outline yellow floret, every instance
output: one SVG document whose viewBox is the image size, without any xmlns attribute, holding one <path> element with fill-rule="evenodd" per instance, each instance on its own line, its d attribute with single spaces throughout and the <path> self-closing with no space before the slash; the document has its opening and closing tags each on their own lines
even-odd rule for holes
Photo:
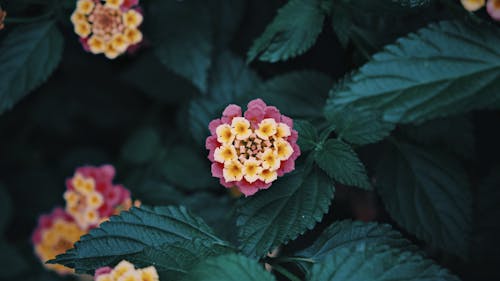
<svg viewBox="0 0 500 281">
<path fill-rule="evenodd" d="M 83 14 L 87 15 L 91 13 L 95 5 L 94 1 L 90 0 L 79 0 L 77 3 L 77 7 L 76 11 Z"/>
<path fill-rule="evenodd" d="M 280 161 L 278 158 L 277 152 L 274 150 L 270 149 L 266 149 L 262 155 L 261 157 L 262 163 L 263 168 L 266 169 L 273 171 L 277 170 L 280 166 Z"/>
<path fill-rule="evenodd" d="M 63 196 L 66 202 L 67 206 L 72 207 L 77 206 L 79 202 L 80 198 L 80 196 L 77 192 L 68 190 L 68 191 L 65 192 Z"/>
<path fill-rule="evenodd" d="M 102 274 L 97 277 L 95 281 L 114 281 L 114 280 L 111 275 L 112 274 Z"/>
<path fill-rule="evenodd" d="M 279 123 L 277 126 L 276 137 L 279 138 L 283 138 L 287 137 L 291 135 L 291 131 L 289 126 L 288 125 L 283 123 Z"/>
<path fill-rule="evenodd" d="M 233 141 L 235 137 L 235 135 L 232 131 L 231 126 L 230 126 L 227 124 L 220 124 L 216 129 L 217 141 L 224 144 L 231 144 Z"/>
<path fill-rule="evenodd" d="M 243 172 L 244 174 L 244 178 L 250 183 L 252 183 L 259 179 L 259 175 L 262 171 L 261 162 L 257 160 L 253 159 L 249 159 L 245 161 L 244 166 Z"/>
<path fill-rule="evenodd" d="M 120 55 L 120 52 L 117 52 L 119 51 L 115 49 L 111 43 L 107 43 L 105 46 L 104 52 L 105 56 L 109 59 L 114 59 Z"/>
<path fill-rule="evenodd" d="M 115 9 L 119 9 L 122 4 L 123 4 L 124 0 L 106 0 L 106 4 L 104 4 L 108 7 L 115 8 Z"/>
<path fill-rule="evenodd" d="M 129 271 L 124 274 L 123 276 L 118 279 L 118 281 L 142 281 L 142 279 L 141 275 L 138 271 L 134 270 L 133 271 Z"/>
<path fill-rule="evenodd" d="M 127 261 L 123 260 L 112 270 L 111 274 L 114 280 L 119 280 L 117 279 L 125 275 L 126 273 L 131 272 L 135 272 L 134 265 Z"/>
<path fill-rule="evenodd" d="M 233 132 L 236 136 L 236 138 L 240 140 L 244 140 L 248 138 L 252 133 L 252 131 L 250 128 L 250 122 L 246 119 L 242 117 L 236 117 L 232 119 L 232 123 L 231 125 Z"/>
<path fill-rule="evenodd" d="M 76 24 L 80 22 L 88 22 L 85 14 L 81 13 L 77 11 L 75 11 L 71 16 L 71 20 L 73 24 Z"/>
<path fill-rule="evenodd" d="M 121 34 L 117 34 L 112 38 L 111 43 L 114 49 L 118 51 L 119 53 L 123 53 L 129 46 L 128 40 L 127 37 Z"/>
<path fill-rule="evenodd" d="M 235 160 L 237 158 L 236 149 L 231 145 L 223 145 L 219 147 L 214 151 L 214 160 L 220 163 L 224 163 Z"/>
<path fill-rule="evenodd" d="M 142 41 L 143 36 L 141 32 L 137 29 L 129 28 L 127 28 L 124 33 L 124 34 L 127 38 L 128 42 L 131 44 L 136 44 Z"/>
<path fill-rule="evenodd" d="M 100 193 L 96 192 L 92 192 L 86 196 L 86 203 L 87 207 L 93 209 L 97 209 L 102 205 L 104 200 L 102 195 Z"/>
<path fill-rule="evenodd" d="M 268 170 L 264 170 L 260 173 L 259 178 L 260 180 L 266 183 L 270 183 L 277 179 L 277 172 L 275 171 Z"/>
<path fill-rule="evenodd" d="M 236 160 L 232 160 L 234 161 L 229 161 L 225 163 L 224 167 L 223 172 L 224 179 L 228 182 L 235 181 L 240 181 L 243 177 L 243 165 L 242 165 Z"/>
<path fill-rule="evenodd" d="M 294 151 L 292 147 L 287 141 L 280 139 L 279 139 L 275 141 L 274 144 L 278 159 L 281 161 L 285 161 L 286 160 L 292 155 Z"/>
<path fill-rule="evenodd" d="M 274 119 L 270 118 L 268 118 L 261 121 L 258 128 L 255 132 L 258 137 L 265 140 L 268 140 L 270 136 L 272 136 L 276 134 L 277 129 L 277 125 Z"/>
<path fill-rule="evenodd" d="M 139 273 L 141 274 L 142 281 L 159 281 L 159 277 L 155 267 L 151 266 L 149 267 L 144 268 L 140 270 L 139 269 Z"/>
<path fill-rule="evenodd" d="M 141 13 L 140 13 L 135 10 L 131 9 L 122 15 L 122 19 L 125 26 L 125 27 L 130 28 L 135 28 L 139 26 L 142 22 L 143 21 L 143 17 Z"/>
<path fill-rule="evenodd" d="M 96 36 L 92 36 L 87 42 L 88 45 L 90 50 L 93 54 L 98 54 L 103 53 L 105 49 L 105 45 L 104 41 L 100 38 Z"/>
<path fill-rule="evenodd" d="M 83 38 L 87 38 L 90 35 L 91 31 L 91 26 L 88 22 L 84 21 L 80 22 L 79 22 L 74 25 L 74 30 L 76 34 Z"/>
<path fill-rule="evenodd" d="M 482 8 L 485 4 L 485 0 L 461 0 L 461 2 L 464 8 L 469 11 L 473 12 L 478 10 Z"/>
</svg>

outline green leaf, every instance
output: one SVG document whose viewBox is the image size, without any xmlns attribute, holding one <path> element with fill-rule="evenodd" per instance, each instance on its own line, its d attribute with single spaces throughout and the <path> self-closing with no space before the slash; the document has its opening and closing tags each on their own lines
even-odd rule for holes
<svg viewBox="0 0 500 281">
<path fill-rule="evenodd" d="M 122 148 L 121 154 L 123 159 L 128 162 L 134 164 L 144 164 L 152 160 L 156 155 L 159 149 L 161 149 L 161 142 L 160 137 L 157 131 L 153 128 L 149 127 L 145 127 L 135 132 L 127 141 Z"/>
<path fill-rule="evenodd" d="M 165 0 L 152 2 L 145 17 L 149 23 L 147 26 L 146 32 L 150 33 L 153 41 L 155 54 L 165 66 L 181 76 L 189 80 L 203 92 L 207 91 L 208 71 L 212 62 L 212 52 L 214 47 L 212 22 L 207 3 L 201 0 L 183 1 Z"/>
<path fill-rule="evenodd" d="M 113 264 L 143 252 L 150 247 L 159 247 L 166 244 L 171 245 L 175 243 L 181 243 L 175 245 L 184 245 L 191 240 L 200 239 L 205 243 L 225 245 L 223 241 L 216 237 L 210 228 L 200 219 L 192 215 L 183 207 L 158 207 L 150 208 L 145 206 L 140 208 L 133 208 L 129 211 L 123 212 L 118 216 L 111 217 L 109 222 L 102 223 L 99 228 L 91 230 L 89 234 L 81 237 L 80 241 L 74 244 L 74 248 L 69 250 L 64 254 L 58 256 L 50 262 L 66 265 L 73 268 L 80 273 L 92 273 L 96 268 Z"/>
<path fill-rule="evenodd" d="M 192 271 L 182 280 L 189 281 L 232 281 L 236 280 L 243 281 L 253 281 L 257 280 L 262 281 L 272 281 L 276 280 L 272 274 L 265 270 L 263 266 L 256 261 L 241 255 L 232 254 L 209 258 L 192 269 Z"/>
<path fill-rule="evenodd" d="M 147 52 L 134 59 L 130 66 L 126 68 L 124 72 L 120 74 L 120 79 L 125 83 L 132 86 L 146 95 L 158 101 L 170 104 L 176 104 L 183 100 L 194 96 L 199 93 L 196 87 L 186 79 L 168 70 L 157 58 L 153 52 Z"/>
<path fill-rule="evenodd" d="M 278 10 L 278 14 L 274 19 L 267 27 L 263 34 L 259 38 L 255 40 L 247 55 L 247 62 L 250 62 L 257 58 L 262 61 L 274 62 L 283 61 L 301 54 L 308 50 L 315 42 L 322 29 L 325 13 L 321 8 L 321 0 L 291 0 Z"/>
<path fill-rule="evenodd" d="M 392 0 L 392 2 L 395 2 L 404 7 L 409 7 L 411 8 L 425 6 L 429 5 L 433 0 Z"/>
<path fill-rule="evenodd" d="M 314 155 L 316 163 L 332 178 L 341 183 L 346 185 L 353 186 L 368 190 L 371 190 L 371 186 L 368 179 L 365 168 L 355 152 L 348 144 L 336 139 L 330 139 L 325 142 L 321 148 L 316 151 Z"/>
<path fill-rule="evenodd" d="M 330 108 L 325 114 L 328 120 L 335 126 L 335 130 L 339 138 L 351 143 L 359 145 L 363 145 L 377 142 L 389 135 L 394 128 L 394 124 L 382 121 L 381 114 L 374 111 L 363 111 L 350 107 L 348 108 L 344 108 L 336 109 Z"/>
<path fill-rule="evenodd" d="M 374 222 L 367 222 L 345 220 L 336 222 L 323 231 L 323 232 L 315 241 L 312 245 L 305 249 L 296 253 L 296 256 L 304 257 L 312 260 L 316 263 L 321 262 L 329 255 L 340 249 L 353 247 L 359 243 L 363 243 L 367 245 L 375 244 L 386 245 L 397 248 L 408 247 L 411 243 L 401 235 L 401 233 L 395 230 L 389 224 L 381 224 Z"/>
<path fill-rule="evenodd" d="M 431 259 L 426 259 L 412 251 L 408 251 L 403 248 L 391 248 L 384 245 L 368 245 L 362 242 L 350 247 L 340 248 L 328 257 L 322 262 L 314 265 L 307 279 L 311 281 L 327 281 L 374 280 L 384 281 L 395 280 L 409 280 L 413 281 L 436 280 L 450 280 L 459 281 L 457 277 L 452 275 L 445 269 L 437 265 Z"/>
<path fill-rule="evenodd" d="M 318 140 L 318 133 L 316 129 L 310 122 L 303 120 L 294 120 L 294 129 L 296 129 L 298 133 L 299 137 L 297 142 L 302 152 L 303 151 L 304 152 L 312 150 L 316 147 Z"/>
<path fill-rule="evenodd" d="M 489 107 L 500 101 L 500 51 L 492 47 L 500 44 L 500 30 L 492 26 L 471 26 L 458 22 L 444 22 L 433 24 L 398 40 L 396 44 L 387 46 L 383 51 L 374 55 L 371 61 L 363 66 L 344 85 L 331 93 L 326 106 L 326 111 L 347 106 L 351 106 L 363 111 L 379 110 L 383 120 L 392 123 L 419 123 L 433 118 L 466 112 L 470 110 Z"/>
<path fill-rule="evenodd" d="M 185 145 L 176 145 L 167 150 L 167 157 L 164 158 L 162 162 L 161 169 L 162 173 L 167 180 L 173 184 L 188 190 L 193 190 L 206 188 L 214 185 L 214 180 L 211 176 L 210 171 L 210 162 L 193 148 Z"/>
<path fill-rule="evenodd" d="M 440 118 L 429 121 L 419 126 L 413 126 L 411 125 L 404 128 L 404 133 L 414 140 L 422 144 L 429 145 L 438 145 L 447 151 L 452 152 L 467 159 L 472 159 L 475 154 L 474 123 L 466 116 L 455 116 L 448 118 Z"/>
<path fill-rule="evenodd" d="M 334 194 L 334 187 L 326 175 L 314 168 L 310 173 L 300 170 L 277 180 L 268 190 L 262 191 L 251 197 L 244 199 L 238 211 L 237 225 L 239 229 L 239 238 L 241 242 L 241 249 L 244 254 L 254 257 L 261 257 L 274 248 L 295 238 L 309 229 L 313 228 L 315 224 L 319 222 L 328 209 Z"/>
<path fill-rule="evenodd" d="M 203 143 L 209 134 L 208 123 L 215 118 L 220 118 L 224 109 L 228 104 L 237 102 L 236 100 L 242 99 L 249 91 L 260 84 L 260 78 L 244 63 L 242 59 L 228 52 L 219 55 L 214 66 L 211 70 L 210 88 L 208 97 L 202 97 L 192 100 L 189 105 L 189 118 L 190 130 L 195 140 L 199 143 Z"/>
<path fill-rule="evenodd" d="M 10 32 L 6 38 L 4 38 L 0 44 L 0 113 L 2 113 L 10 108 L 30 92 L 45 82 L 56 68 L 61 59 L 63 48 L 63 38 L 53 21 L 46 21 L 17 27 Z"/>
<path fill-rule="evenodd" d="M 376 171 L 378 185 L 377 189 L 385 206 L 392 217 L 409 232 L 426 241 L 432 246 L 463 257 L 467 256 L 468 240 L 471 218 L 471 196 L 467 177 L 465 172 L 456 161 L 436 151 L 429 151 L 406 144 L 397 144 L 384 152 Z"/>
<path fill-rule="evenodd" d="M 0 185 L 0 236 L 2 235 L 4 230 L 8 224 L 9 223 L 12 212 L 12 205 L 10 196 L 6 188 L 1 184 Z"/>
<path fill-rule="evenodd" d="M 333 82 L 328 76 L 322 73 L 313 71 L 297 71 L 275 77 L 263 83 L 261 87 L 257 87 L 251 93 L 254 98 L 262 98 L 267 104 L 275 106 L 283 113 L 298 118 L 322 118 L 321 109 L 324 105 L 328 92 Z"/>
</svg>

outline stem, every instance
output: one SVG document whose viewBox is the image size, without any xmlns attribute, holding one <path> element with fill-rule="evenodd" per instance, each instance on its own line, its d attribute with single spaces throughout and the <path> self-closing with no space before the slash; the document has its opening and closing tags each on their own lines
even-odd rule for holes
<svg viewBox="0 0 500 281">
<path fill-rule="evenodd" d="M 278 265 L 272 265 L 273 270 L 275 270 L 287 278 L 291 281 L 302 281 L 302 280 L 293 274 L 283 267 L 282 267 Z"/>
<path fill-rule="evenodd" d="M 295 257 L 280 257 L 282 258 L 277 258 L 276 260 L 278 263 L 283 262 L 304 262 L 311 263 L 311 264 L 315 263 L 315 261 L 311 259 L 307 258 Z"/>
</svg>

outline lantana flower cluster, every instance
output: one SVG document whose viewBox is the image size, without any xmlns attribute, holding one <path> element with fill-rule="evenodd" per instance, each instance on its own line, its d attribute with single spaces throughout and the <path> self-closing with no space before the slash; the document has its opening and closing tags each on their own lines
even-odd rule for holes
<svg viewBox="0 0 500 281">
<path fill-rule="evenodd" d="M 159 277 L 155 267 L 151 266 L 145 268 L 139 269 L 135 269 L 133 264 L 124 260 L 119 263 L 113 268 L 109 267 L 103 267 L 96 270 L 94 278 L 95 281 L 159 281 Z"/>
<path fill-rule="evenodd" d="M 474 12 L 479 10 L 485 6 L 487 11 L 491 18 L 497 21 L 500 21 L 500 0 L 488 0 L 486 3 L 486 0 L 461 0 L 463 7 L 467 10 L 471 12 Z"/>
<path fill-rule="evenodd" d="M 66 202 L 66 208 L 57 207 L 49 215 L 42 215 L 39 219 L 38 224 L 32 236 L 32 240 L 36 254 L 40 259 L 44 263 L 69 249 L 85 234 L 91 229 L 96 227 L 102 222 L 108 219 L 112 215 L 118 214 L 120 211 L 129 209 L 132 205 L 131 195 L 129 191 L 121 185 L 114 185 L 112 182 L 115 175 L 115 170 L 113 166 L 109 165 L 104 165 L 100 167 L 86 166 L 77 169 L 73 177 L 67 179 L 66 184 L 67 189 L 64 194 L 64 198 Z M 60 265 L 50 264 L 45 264 L 46 267 L 54 270 L 61 274 L 73 273 L 72 269 Z M 137 201 L 135 205 L 140 204 Z"/>
<path fill-rule="evenodd" d="M 78 0 L 76 8 L 71 17 L 75 33 L 79 36 L 84 49 L 94 54 L 99 54 L 103 53 L 108 59 L 113 59 L 124 53 L 128 50 L 134 50 L 142 40 L 143 36 L 139 28 L 143 20 L 142 14 L 138 6 L 138 0 Z"/>
<path fill-rule="evenodd" d="M 231 104 L 223 111 L 223 118 L 213 120 L 209 125 L 211 135 L 206 140 L 206 147 L 209 151 L 208 159 L 213 162 L 211 167 L 212 175 L 220 179 L 220 183 L 227 188 L 236 187 L 247 196 L 254 195 L 259 189 L 267 189 L 278 177 L 295 170 L 295 161 L 300 154 L 300 149 L 297 144 L 298 133 L 293 128 L 293 120 L 283 114 L 274 106 L 268 106 L 260 98 L 250 102 L 244 114 L 239 106 Z"/>
</svg>

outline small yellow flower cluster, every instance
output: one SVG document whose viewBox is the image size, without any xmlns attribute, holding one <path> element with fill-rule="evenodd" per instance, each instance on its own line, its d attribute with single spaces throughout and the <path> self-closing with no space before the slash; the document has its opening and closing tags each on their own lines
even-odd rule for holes
<svg viewBox="0 0 500 281">
<path fill-rule="evenodd" d="M 72 185 L 75 190 L 67 190 L 64 194 L 64 198 L 66 201 L 66 210 L 75 220 L 78 225 L 83 229 L 87 229 L 91 226 L 95 225 L 99 223 L 100 217 L 98 210 L 103 205 L 104 201 L 103 196 L 95 190 L 95 182 L 93 178 L 86 178 L 77 172 L 75 176 L 72 180 Z"/>
<path fill-rule="evenodd" d="M 126 261 L 121 261 L 114 269 L 108 268 L 103 268 L 96 271 L 95 281 L 159 281 L 159 277 L 155 267 L 152 266 L 141 269 L 135 269 L 133 264 Z"/>
<path fill-rule="evenodd" d="M 143 18 L 142 14 L 136 10 L 131 8 L 123 7 L 124 0 L 106 0 L 104 4 L 100 1 L 86 0 L 78 0 L 76 9 L 71 17 L 74 27 L 75 33 L 81 37 L 85 48 L 94 54 L 99 54 L 104 53 L 107 58 L 113 59 L 122 54 L 132 45 L 140 43 L 143 37 L 141 32 L 138 28 L 142 22 Z"/>
<path fill-rule="evenodd" d="M 244 117 L 235 117 L 230 124 L 221 124 L 216 129 L 217 141 L 223 145 L 215 149 L 214 156 L 215 161 L 224 164 L 223 175 L 226 182 L 240 181 L 244 178 L 247 182 L 252 183 L 259 180 L 267 184 L 273 182 L 278 176 L 277 171 L 280 167 L 282 161 L 286 161 L 293 153 L 293 149 L 289 142 L 283 139 L 291 135 L 290 127 L 284 123 L 278 123 L 272 118 L 263 119 L 255 130 L 252 130 L 250 122 Z"/>
</svg>

